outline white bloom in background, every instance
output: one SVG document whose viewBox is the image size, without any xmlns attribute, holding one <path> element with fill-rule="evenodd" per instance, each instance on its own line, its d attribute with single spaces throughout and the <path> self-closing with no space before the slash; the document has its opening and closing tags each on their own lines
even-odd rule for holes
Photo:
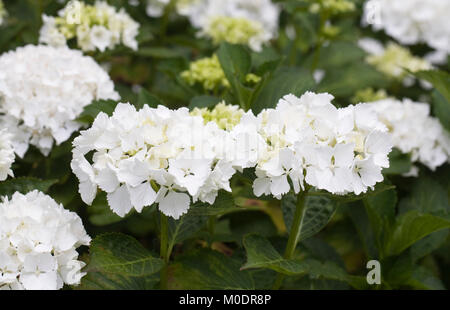
<svg viewBox="0 0 450 310">
<path fill-rule="evenodd" d="M 379 41 L 369 38 L 363 38 L 358 41 L 359 48 L 360 47 L 369 54 L 366 58 L 367 62 L 375 67 L 376 69 L 390 77 L 397 79 L 402 80 L 405 85 L 409 86 L 411 78 L 406 70 L 413 72 L 417 72 L 423 70 L 430 70 L 434 67 L 425 59 L 412 55 L 408 49 L 390 41 L 385 48 Z"/>
<path fill-rule="evenodd" d="M 372 109 L 377 112 L 379 118 L 387 127 L 392 136 L 394 146 L 404 153 L 410 154 L 412 162 L 419 162 L 425 165 L 432 170 L 449 161 L 450 151 L 450 133 L 443 128 L 438 119 L 430 116 L 430 106 L 426 103 L 414 102 L 409 99 L 398 100 L 390 98 L 378 101 L 367 104 Z"/>
<path fill-rule="evenodd" d="M 191 202 L 201 201 L 213 204 L 220 189 L 231 191 L 229 181 L 237 169 L 242 170 L 249 160 L 241 157 L 248 155 L 236 151 L 246 132 L 238 125 L 229 131 L 220 128 L 215 121 L 206 122 L 202 117 L 190 114 L 188 109 L 171 110 L 161 105 L 157 109 L 146 106 L 137 112 L 133 105 L 120 103 L 110 118 L 102 112 L 98 115 L 90 129 L 83 131 L 74 141 L 73 159 L 71 165 L 73 171 L 80 180 L 79 191 L 84 202 L 91 204 L 99 188 L 107 193 L 107 199 L 112 211 L 122 217 L 133 209 L 141 212 L 143 207 L 157 203 L 163 213 L 176 219 L 188 211 Z M 89 153 L 93 154 L 91 163 L 85 157 Z M 230 117 L 226 112 L 223 117 Z"/>
<path fill-rule="evenodd" d="M 89 245 L 91 239 L 86 233 L 80 218 L 76 213 L 64 209 L 62 205 L 57 203 L 50 197 L 36 190 L 25 194 L 15 192 L 10 200 L 5 197 L 0 205 L 0 289 L 54 290 L 62 288 L 64 284 L 77 285 L 85 274 L 80 269 L 86 264 L 77 260 L 78 256 L 76 248 L 82 245 Z"/>
<path fill-rule="evenodd" d="M 98 99 L 119 99 L 119 95 L 114 90 L 114 85 L 108 75 L 91 57 L 83 56 L 80 51 L 71 50 L 66 47 L 58 48 L 46 46 L 38 46 L 28 45 L 0 55 L 0 62 L 0 124 L 0 128 L 8 128 L 9 132 L 14 136 L 12 140 L 16 153 L 21 157 L 26 153 L 29 144 L 35 145 L 45 156 L 49 153 L 54 143 L 59 144 L 67 140 L 81 126 L 76 120 L 86 106 Z"/>
<path fill-rule="evenodd" d="M 364 9 L 363 24 L 371 24 L 374 30 L 379 30 L 383 29 L 387 34 L 403 44 L 415 44 L 424 42 L 434 49 L 444 51 L 450 54 L 450 20 L 448 17 L 450 14 L 450 1 L 446 0 L 370 0 L 365 3 Z"/>
<path fill-rule="evenodd" d="M 136 37 L 139 31 L 139 24 L 130 17 L 123 8 L 119 10 L 104 1 L 96 1 L 94 5 L 89 5 L 79 1 L 70 1 L 67 6 L 58 12 L 58 16 L 54 17 L 43 15 L 43 25 L 40 31 L 40 35 L 39 42 L 53 46 L 65 46 L 68 40 L 76 39 L 79 47 L 84 51 L 94 51 L 97 49 L 103 52 L 108 48 L 113 49 L 117 44 L 122 44 L 134 50 L 138 48 Z"/>
<path fill-rule="evenodd" d="M 147 0 L 146 12 L 148 16 L 153 17 L 160 17 L 163 15 L 165 8 L 170 2 L 170 0 Z"/>
<path fill-rule="evenodd" d="M 293 95 L 287 95 L 280 99 L 276 108 L 264 110 L 258 115 L 258 133 L 266 143 L 266 149 L 260 152 L 256 167 L 257 178 L 253 185 L 255 195 L 269 194 L 279 199 L 292 189 L 296 193 L 305 188 L 305 184 L 337 194 L 353 193 L 358 194 L 365 192 L 383 180 L 381 169 L 390 166 L 387 157 L 392 148 L 392 144 L 386 127 L 379 121 L 375 112 L 362 105 L 350 106 L 338 109 L 331 102 L 333 96 L 326 94 L 317 94 L 308 92 L 299 98 Z"/>
<path fill-rule="evenodd" d="M 15 159 L 14 150 L 11 139 L 12 139 L 12 135 L 5 128 L 0 131 L 0 181 L 5 180 L 8 176 L 14 176 L 12 171 L 11 166 Z"/>
<path fill-rule="evenodd" d="M 264 44 L 278 36 L 278 20 L 280 11 L 279 7 L 274 4 L 269 0 L 198 0 L 196 1 L 181 1 L 177 6 L 179 13 L 188 17 L 192 25 L 200 30 L 199 35 L 211 38 L 216 44 L 225 41 L 232 43 L 248 45 L 252 49 L 259 52 Z"/>
</svg>

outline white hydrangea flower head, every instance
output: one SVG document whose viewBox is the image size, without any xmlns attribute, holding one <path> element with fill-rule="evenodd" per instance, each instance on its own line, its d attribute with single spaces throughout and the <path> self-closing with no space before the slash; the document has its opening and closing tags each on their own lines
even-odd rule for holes
<svg viewBox="0 0 450 310">
<path fill-rule="evenodd" d="M 367 62 L 372 65 L 378 70 L 386 75 L 396 79 L 403 80 L 407 86 L 409 77 L 407 71 L 416 72 L 423 70 L 430 70 L 434 67 L 425 59 L 412 55 L 408 49 L 390 41 L 385 47 L 378 41 L 371 38 L 363 38 L 358 41 L 359 48 L 360 47 L 369 54 L 366 58 Z"/>
<path fill-rule="evenodd" d="M 248 45 L 253 50 L 260 51 L 263 45 L 278 35 L 278 20 L 280 12 L 279 7 L 271 2 L 271 0 L 200 0 L 196 1 L 191 1 L 189 4 L 179 5 L 182 15 L 186 15 L 194 27 L 200 29 L 199 35 L 212 38 L 215 44 L 224 41 L 231 43 Z"/>
<path fill-rule="evenodd" d="M 36 145 L 45 156 L 49 153 L 54 143 L 59 144 L 67 140 L 81 125 L 75 120 L 82 112 L 84 107 L 96 100 L 103 99 L 119 99 L 118 93 L 114 91 L 114 85 L 108 75 L 91 57 L 83 56 L 81 52 L 76 50 L 71 50 L 66 47 L 56 48 L 48 46 L 40 46 L 28 45 L 6 53 L 0 56 L 0 115 L 0 126 L 8 129 L 14 135 L 13 142 L 15 152 L 21 157 L 26 153 L 29 144 Z"/>
<path fill-rule="evenodd" d="M 138 44 L 136 37 L 139 31 L 139 24 L 131 18 L 123 8 L 119 10 L 104 1 L 96 1 L 94 5 L 88 5 L 80 1 L 70 1 L 66 7 L 59 11 L 57 17 L 43 15 L 43 25 L 40 31 L 40 35 L 39 42 L 57 47 L 66 45 L 68 40 L 76 38 L 78 46 L 84 51 L 94 51 L 97 49 L 103 52 L 107 49 L 113 49 L 117 44 L 122 44 L 134 50 L 137 50 Z"/>
<path fill-rule="evenodd" d="M 0 289 L 52 290 L 61 289 L 64 284 L 77 285 L 85 274 L 80 269 L 86 264 L 78 260 L 78 255 L 76 248 L 82 245 L 89 245 L 91 238 L 87 235 L 80 218 L 77 214 L 64 209 L 62 205 L 57 203 L 50 197 L 36 190 L 26 194 L 14 193 L 10 201 L 6 196 L 0 204 Z"/>
<path fill-rule="evenodd" d="M 0 130 L 0 181 L 4 181 L 8 176 L 14 177 L 13 171 L 11 170 L 11 166 L 15 159 L 14 149 L 12 143 L 12 134 L 9 133 L 6 128 Z"/>
<path fill-rule="evenodd" d="M 365 192 L 383 180 L 381 169 L 389 166 L 388 155 L 392 147 L 392 143 L 386 127 L 377 119 L 377 114 L 361 104 L 338 109 L 331 102 L 334 97 L 327 93 L 318 94 L 307 92 L 299 98 L 291 94 L 280 99 L 276 108 L 264 110 L 258 115 L 259 126 L 258 131 L 266 143 L 266 152 L 260 151 L 256 169 L 257 178 L 254 182 L 253 187 L 256 197 L 264 194 L 273 196 L 279 199 L 291 190 L 291 183 L 295 194 L 305 188 L 305 184 L 336 194 L 354 193 L 359 194 Z"/>
<path fill-rule="evenodd" d="M 188 108 L 171 110 L 163 106 L 152 108 L 146 105 L 138 111 L 130 104 L 119 103 L 111 117 L 101 112 L 96 118 L 90 129 L 84 131 L 74 140 L 73 159 L 71 165 L 73 171 L 80 181 L 79 191 L 84 202 L 90 205 L 95 198 L 98 188 L 107 193 L 107 199 L 112 211 L 122 217 L 134 208 L 138 212 L 156 202 L 163 213 L 176 219 L 188 211 L 190 204 L 198 200 L 212 204 L 220 189 L 231 191 L 229 181 L 235 172 L 253 164 L 248 154 L 242 154 L 237 146 L 246 136 L 246 129 L 235 126 L 232 131 L 221 130 L 215 122 L 205 122 L 201 116 L 190 115 Z M 91 161 L 86 157 L 88 153 L 93 155 Z"/>
<path fill-rule="evenodd" d="M 403 44 L 410 45 L 424 42 L 434 49 L 443 51 L 450 54 L 450 21 L 448 17 L 450 14 L 450 1 L 446 0 L 370 0 L 365 3 L 364 9 L 363 24 L 371 24 L 374 30 L 384 30 L 387 34 Z"/>
<path fill-rule="evenodd" d="M 404 153 L 410 154 L 412 162 L 420 162 L 432 170 L 449 161 L 450 153 L 450 133 L 444 129 L 439 120 L 430 115 L 430 107 L 428 103 L 415 102 L 409 99 L 398 100 L 393 98 L 388 98 L 383 100 L 373 102 L 368 104 L 373 110 L 377 112 L 379 119 L 385 124 L 392 136 L 394 146 Z"/>
</svg>

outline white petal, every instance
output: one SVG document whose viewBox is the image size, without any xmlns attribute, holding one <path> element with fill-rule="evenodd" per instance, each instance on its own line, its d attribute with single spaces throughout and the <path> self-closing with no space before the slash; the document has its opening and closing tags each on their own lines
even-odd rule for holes
<svg viewBox="0 0 450 310">
<path fill-rule="evenodd" d="M 286 175 L 282 175 L 278 177 L 271 178 L 271 184 L 270 188 L 271 192 L 274 196 L 279 196 L 288 193 L 290 189 L 290 186 Z"/>
<path fill-rule="evenodd" d="M 127 188 L 126 185 L 121 185 L 117 190 L 112 193 L 108 193 L 107 196 L 107 200 L 110 207 L 113 212 L 117 214 L 121 217 L 125 216 L 132 208 L 132 206 L 129 193 Z"/>
<path fill-rule="evenodd" d="M 138 212 L 141 212 L 144 206 L 148 206 L 152 205 L 155 201 L 157 195 L 156 193 L 148 182 L 146 182 L 136 187 L 128 187 L 132 204 Z"/>
<path fill-rule="evenodd" d="M 182 215 L 188 211 L 190 204 L 190 199 L 188 194 L 182 193 L 178 193 L 171 190 L 159 203 L 159 210 L 167 216 L 172 216 L 176 221 Z"/>
</svg>

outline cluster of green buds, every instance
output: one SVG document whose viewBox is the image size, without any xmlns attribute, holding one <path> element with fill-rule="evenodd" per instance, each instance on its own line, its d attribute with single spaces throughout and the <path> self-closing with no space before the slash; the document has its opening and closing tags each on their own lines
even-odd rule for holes
<svg viewBox="0 0 450 310">
<path fill-rule="evenodd" d="M 227 79 L 216 54 L 211 57 L 207 57 L 191 62 L 188 70 L 186 70 L 181 73 L 181 77 L 191 86 L 197 84 L 201 84 L 205 90 L 211 91 L 215 91 L 221 88 L 229 88 L 230 86 L 229 82 Z M 248 73 L 245 77 L 245 83 L 250 85 L 259 83 L 262 78 L 257 75 L 252 73 Z"/>
<path fill-rule="evenodd" d="M 404 69 L 414 72 L 432 69 L 432 65 L 422 58 L 412 55 L 408 49 L 390 41 L 387 45 L 383 53 L 379 54 L 375 54 L 367 56 L 366 61 L 378 70 L 386 75 L 396 79 L 402 80 L 409 74 Z"/>
<path fill-rule="evenodd" d="M 212 57 L 206 57 L 190 63 L 189 69 L 181 73 L 181 77 L 191 86 L 197 83 L 201 83 L 205 90 L 214 90 L 220 87 L 224 87 L 226 88 L 230 86 L 218 59 L 217 55 L 214 54 Z"/>
<path fill-rule="evenodd" d="M 228 105 L 223 101 L 219 103 L 211 110 L 207 108 L 195 108 L 191 111 L 191 115 L 200 116 L 204 119 L 204 123 L 206 124 L 209 122 L 215 122 L 218 126 L 220 128 L 224 130 L 230 130 L 239 123 L 242 116 L 245 112 L 244 110 L 235 105 Z"/>
<path fill-rule="evenodd" d="M 377 101 L 388 98 L 387 92 L 383 89 L 375 90 L 374 89 L 369 87 L 369 88 L 362 89 L 357 91 L 353 97 L 351 99 L 352 104 L 356 104 L 364 102 L 372 102 Z"/>
<path fill-rule="evenodd" d="M 245 18 L 241 18 L 222 16 L 217 16 L 211 20 L 208 26 L 204 31 L 204 34 L 211 38 L 215 45 L 225 41 L 234 44 L 238 44 L 251 45 L 253 41 L 257 42 L 257 38 L 264 34 L 264 27 L 259 23 Z"/>
<path fill-rule="evenodd" d="M 310 6 L 310 12 L 314 13 L 318 13 L 321 11 L 325 11 L 330 15 L 334 15 L 346 13 L 354 11 L 356 8 L 354 2 L 347 0 L 311 0 L 309 1 L 313 2 Z"/>
</svg>

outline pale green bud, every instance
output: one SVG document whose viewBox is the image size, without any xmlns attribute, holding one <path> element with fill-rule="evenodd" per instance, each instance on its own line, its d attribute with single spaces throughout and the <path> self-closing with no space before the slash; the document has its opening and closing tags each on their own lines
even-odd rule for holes
<svg viewBox="0 0 450 310">
<path fill-rule="evenodd" d="M 209 122 L 215 122 L 218 126 L 220 128 L 224 130 L 230 130 L 239 123 L 241 118 L 245 111 L 234 105 L 228 105 L 223 101 L 218 104 L 211 110 L 207 108 L 194 108 L 190 115 L 201 116 L 204 120 L 205 125 Z"/>
<path fill-rule="evenodd" d="M 188 84 L 193 85 L 197 83 L 202 84 L 205 90 L 213 90 L 221 86 L 224 87 L 229 87 L 229 83 L 225 76 L 225 75 L 217 57 L 218 56 L 214 54 L 211 58 L 203 58 L 198 60 L 191 63 L 188 70 L 182 72 L 181 76 Z"/>
<path fill-rule="evenodd" d="M 380 89 L 376 91 L 372 88 L 366 88 L 364 89 L 358 90 L 352 98 L 351 101 L 353 104 L 357 104 L 363 102 L 372 102 L 377 101 L 388 98 L 387 92 L 383 89 Z"/>
<path fill-rule="evenodd" d="M 412 72 L 416 72 L 422 70 L 428 70 L 432 69 L 431 64 L 419 57 L 413 56 L 408 49 L 390 41 L 384 51 L 381 55 L 369 55 L 366 59 L 368 63 L 372 65 L 378 70 L 389 76 L 400 79 L 406 77 L 408 73 L 403 69 L 406 69 Z"/>
</svg>

